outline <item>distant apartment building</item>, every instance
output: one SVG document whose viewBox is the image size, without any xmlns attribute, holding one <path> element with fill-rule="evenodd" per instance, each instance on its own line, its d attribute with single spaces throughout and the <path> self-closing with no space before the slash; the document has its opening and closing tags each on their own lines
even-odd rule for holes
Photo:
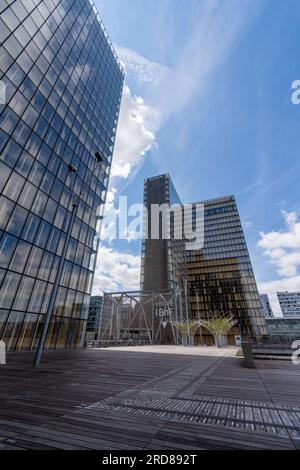
<svg viewBox="0 0 300 470">
<path fill-rule="evenodd" d="M 270 303 L 269 298 L 267 294 L 260 294 L 260 298 L 263 309 L 264 314 L 266 318 L 270 318 L 274 317 L 273 311 Z"/>
<path fill-rule="evenodd" d="M 241 334 L 245 336 L 262 336 L 267 335 L 267 331 L 261 303 L 240 219 L 234 196 L 226 196 L 215 199 L 203 201 L 196 203 L 203 206 L 204 224 L 204 243 L 201 248 L 189 250 L 186 240 L 162 240 L 143 240 L 142 249 L 141 290 L 180 288 L 184 292 L 186 283 L 188 287 L 186 302 L 190 319 L 204 319 L 217 312 L 221 314 L 233 314 L 240 324 L 232 332 L 232 336 Z M 151 204 L 181 204 L 180 200 L 169 175 L 161 175 L 157 177 L 146 179 L 144 184 L 144 203 L 149 210 Z M 195 228 L 196 214 L 196 204 L 194 202 L 192 214 L 189 220 L 190 229 Z M 211 342 L 211 337 L 205 332 L 200 341 Z"/>
<path fill-rule="evenodd" d="M 300 292 L 290 292 L 287 291 L 283 292 L 277 292 L 277 294 L 279 302 L 282 312 L 283 316 L 287 316 L 300 315 Z"/>
<path fill-rule="evenodd" d="M 81 345 L 85 330 L 99 240 L 99 211 L 105 202 L 123 87 L 124 73 L 92 0 L 0 1 L 0 78 L 6 89 L 5 103 L 0 104 L 0 340 L 4 341 L 8 350 L 31 350 L 37 348 L 49 306 L 49 300 L 57 284 L 58 266 L 67 239 L 68 245 L 65 260 L 46 340 L 45 347 L 50 349 L 73 348 Z M 72 221 L 71 239 L 66 236 Z M 75 204 L 78 209 L 73 220 Z M 102 157 L 96 162 L 96 153 Z"/>
<path fill-rule="evenodd" d="M 86 332 L 86 340 L 98 340 L 98 335 L 101 319 L 102 310 L 103 304 L 103 296 L 92 296 L 90 300 Z"/>
</svg>

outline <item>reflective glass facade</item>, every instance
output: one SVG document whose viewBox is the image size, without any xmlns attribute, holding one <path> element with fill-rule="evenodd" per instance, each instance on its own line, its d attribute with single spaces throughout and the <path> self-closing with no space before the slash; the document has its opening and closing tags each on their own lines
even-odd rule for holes
<svg viewBox="0 0 300 470">
<path fill-rule="evenodd" d="M 75 197 L 80 198 L 55 305 L 55 314 L 51 320 L 46 343 L 47 348 L 79 347 L 85 328 L 98 244 L 97 228 L 99 211 L 105 200 L 121 98 L 124 77 L 111 43 L 92 2 L 87 0 L 9 0 L 0 2 L 0 79 L 6 84 L 6 104 L 0 107 L 0 338 L 5 341 L 8 350 L 32 349 L 36 348 L 46 313 Z M 100 152 L 103 158 L 95 173 L 95 152 Z M 71 176 L 68 165 L 73 165 L 78 171 Z"/>
<path fill-rule="evenodd" d="M 169 175 L 165 174 L 155 177 L 146 179 L 144 183 L 144 205 L 148 211 L 148 225 L 147 238 L 142 241 L 141 285 L 141 290 L 147 291 L 152 290 L 156 290 L 173 289 L 177 287 L 184 288 L 184 280 L 186 277 L 186 262 L 185 241 L 174 239 L 174 217 L 178 217 L 170 210 L 170 216 L 166 218 L 167 223 L 170 223 L 170 239 L 163 239 L 162 216 L 160 220 L 159 235 L 159 239 L 151 239 L 151 207 L 155 204 L 161 205 L 166 203 L 169 207 L 178 205 L 181 206 L 181 202 L 174 185 Z"/>
<path fill-rule="evenodd" d="M 274 318 L 267 318 L 266 321 L 267 326 L 271 339 L 280 339 L 289 341 L 290 343 L 295 340 L 300 340 L 300 315 L 293 315 L 291 316 L 280 317 Z"/>
<path fill-rule="evenodd" d="M 261 303 L 234 195 L 211 200 L 198 202 L 204 210 L 204 246 L 200 249 L 188 250 L 188 244 L 181 240 L 144 240 L 142 247 L 142 270 L 141 287 L 145 290 L 155 290 L 180 287 L 185 295 L 185 278 L 187 282 L 187 301 L 183 302 L 184 308 L 187 304 L 190 319 L 206 318 L 217 311 L 221 314 L 232 314 L 239 320 L 239 325 L 231 330 L 231 335 L 242 333 L 243 336 L 261 336 L 268 335 Z M 180 201 L 169 175 L 163 175 L 145 180 L 144 193 L 144 203 L 149 210 L 150 205 L 166 203 L 171 205 Z M 188 226 L 186 234 L 196 229 L 196 203 L 192 203 L 193 211 L 185 219 Z M 205 342 L 210 343 L 209 338 L 204 338 Z"/>
<path fill-rule="evenodd" d="M 103 301 L 103 297 L 101 296 L 92 296 L 90 300 L 88 317 L 87 324 L 86 332 L 89 333 L 93 333 L 97 335 L 99 330 L 102 311 Z M 98 338 L 93 338 L 96 339 Z"/>
<path fill-rule="evenodd" d="M 243 336 L 260 336 L 267 335 L 267 331 L 261 303 L 245 239 L 234 195 L 199 202 L 204 205 L 204 247 L 200 250 L 188 251 L 188 272 L 191 300 L 192 316 L 204 318 L 215 312 L 223 314 L 233 314 L 239 321 L 239 327 Z"/>
</svg>

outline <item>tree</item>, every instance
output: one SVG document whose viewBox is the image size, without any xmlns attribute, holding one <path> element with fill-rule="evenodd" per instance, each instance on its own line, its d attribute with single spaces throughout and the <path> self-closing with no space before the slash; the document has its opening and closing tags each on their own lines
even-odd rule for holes
<svg viewBox="0 0 300 470">
<path fill-rule="evenodd" d="M 232 314 L 223 314 L 219 312 L 214 312 L 208 316 L 208 318 L 204 320 L 200 319 L 197 323 L 205 328 L 214 336 L 215 344 L 219 348 L 225 345 L 227 341 L 226 337 L 229 331 L 233 326 L 237 324 L 237 321 Z"/>
<path fill-rule="evenodd" d="M 188 321 L 190 322 L 185 321 L 181 322 L 177 321 L 174 321 L 173 324 L 181 334 L 182 340 L 183 345 L 193 344 L 193 341 L 191 341 L 192 336 L 194 335 L 196 331 L 199 327 L 199 322 L 195 321 Z"/>
</svg>

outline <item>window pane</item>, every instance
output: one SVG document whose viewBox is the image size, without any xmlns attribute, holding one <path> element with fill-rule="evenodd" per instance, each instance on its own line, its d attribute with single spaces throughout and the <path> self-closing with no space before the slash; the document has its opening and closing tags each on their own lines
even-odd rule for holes
<svg viewBox="0 0 300 470">
<path fill-rule="evenodd" d="M 17 244 L 17 238 L 8 234 L 4 234 L 2 237 L 0 244 L 0 264 L 1 268 L 8 268 L 10 262 L 15 249 Z"/>
<path fill-rule="evenodd" d="M 70 327 L 70 320 L 64 317 L 60 326 L 59 333 L 56 346 L 56 349 L 65 348 L 65 346 L 67 342 L 68 335 Z"/>
<path fill-rule="evenodd" d="M 5 229 L 6 226 L 15 205 L 14 203 L 3 196 L 1 196 L 0 199 L 0 228 Z"/>
<path fill-rule="evenodd" d="M 26 222 L 22 232 L 22 238 L 32 243 L 36 235 L 36 233 L 40 223 L 40 219 L 32 214 L 29 214 L 29 215 Z"/>
<path fill-rule="evenodd" d="M 2 335 L 5 325 L 8 315 L 8 312 L 6 311 L 0 311 L 0 339 L 2 339 Z"/>
<path fill-rule="evenodd" d="M 17 290 L 21 276 L 16 274 L 11 273 L 7 273 L 4 279 L 2 286 L 0 290 L 0 308 L 10 309 L 14 300 Z"/>
<path fill-rule="evenodd" d="M 31 247 L 31 245 L 21 240 L 19 240 L 17 247 L 15 251 L 9 267 L 10 270 L 22 273 L 25 267 Z"/>
<path fill-rule="evenodd" d="M 13 172 L 10 177 L 5 187 L 5 189 L 3 193 L 5 195 L 14 201 L 18 201 L 17 200 L 20 194 L 25 183 L 25 179 L 17 173 Z"/>
<path fill-rule="evenodd" d="M 57 317 L 53 317 L 50 322 L 48 333 L 46 340 L 45 347 L 48 349 L 55 349 L 56 345 L 57 337 L 61 320 L 61 318 Z"/>
<path fill-rule="evenodd" d="M 0 161 L 0 192 L 2 191 L 7 182 L 9 178 L 10 172 L 11 174 L 11 169 L 4 163 Z"/>
<path fill-rule="evenodd" d="M 33 247 L 26 266 L 25 270 L 25 274 L 35 277 L 37 274 L 40 264 L 43 253 L 43 252 L 40 248 L 34 247 Z"/>
<path fill-rule="evenodd" d="M 13 307 L 16 310 L 26 311 L 28 303 L 30 299 L 32 290 L 34 283 L 34 279 L 25 277 L 22 277 L 22 278 Z"/>
<path fill-rule="evenodd" d="M 36 281 L 28 309 L 31 312 L 39 313 L 40 311 L 43 300 L 46 287 L 46 282 L 38 281 Z"/>
<path fill-rule="evenodd" d="M 28 212 L 20 206 L 18 205 L 17 204 L 12 214 L 8 224 L 6 230 L 12 233 L 18 237 L 21 233 L 23 228 L 28 214 Z"/>
<path fill-rule="evenodd" d="M 19 350 L 23 349 L 26 350 L 30 349 L 33 337 L 36 329 L 38 318 L 38 316 L 33 314 L 26 314 L 25 318 L 23 322 L 18 341 L 16 349 Z"/>
<path fill-rule="evenodd" d="M 22 324 L 22 322 L 24 315 L 23 313 L 15 312 L 11 312 L 7 321 L 3 336 L 3 341 L 5 342 L 7 350 L 14 350 L 15 348 L 18 337 Z"/>
</svg>

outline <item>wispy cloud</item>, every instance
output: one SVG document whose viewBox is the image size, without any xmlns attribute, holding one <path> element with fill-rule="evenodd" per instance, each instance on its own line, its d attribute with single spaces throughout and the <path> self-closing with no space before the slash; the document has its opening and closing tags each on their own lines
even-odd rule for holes
<svg viewBox="0 0 300 470">
<path fill-rule="evenodd" d="M 300 277 L 299 273 L 300 261 L 300 222 L 295 212 L 290 212 L 282 211 L 285 227 L 279 231 L 272 231 L 267 233 L 263 232 L 260 233 L 260 239 L 257 244 L 259 248 L 261 248 L 269 263 L 275 266 L 278 274 L 283 278 L 258 284 L 260 292 L 268 294 L 274 310 L 277 314 L 280 314 L 280 308 L 276 293 L 278 291 L 300 291 Z"/>
<path fill-rule="evenodd" d="M 263 3 L 255 0 L 234 0 L 221 2 L 217 0 L 205 0 L 199 4 L 200 6 L 195 10 L 191 8 L 189 23 L 190 33 L 188 37 L 183 37 L 183 44 L 178 53 L 175 65 L 171 68 L 157 62 L 151 61 L 131 50 L 117 46 L 118 53 L 131 79 L 135 79 L 147 85 L 146 92 L 147 100 L 160 110 L 162 120 L 161 124 L 174 114 L 179 112 L 192 101 L 195 96 L 204 92 L 210 80 L 234 49 L 239 40 L 258 13 Z M 165 34 L 162 28 L 154 34 L 159 34 L 161 43 L 165 43 Z M 171 54 L 174 56 L 174 49 Z"/>
<path fill-rule="evenodd" d="M 158 56 L 162 58 L 172 55 L 172 66 L 154 61 L 120 45 L 116 47 L 120 59 L 124 64 L 127 77 L 127 85 L 124 90 L 112 169 L 113 186 L 120 189 L 120 185 L 128 184 L 132 175 L 144 161 L 149 151 L 157 145 L 157 137 L 159 132 L 173 116 L 178 115 L 201 94 L 205 97 L 211 81 L 216 79 L 219 68 L 227 59 L 261 7 L 263 0 L 233 0 L 229 1 L 203 0 L 202 2 L 194 3 L 188 14 L 189 34 L 182 35 L 182 41 L 178 49 L 174 45 L 171 37 L 174 30 L 169 17 L 173 7 L 172 1 L 161 2 L 157 27 L 153 34 L 157 39 Z M 104 246 L 100 250 L 95 281 L 95 291 L 101 287 L 104 290 L 129 289 L 138 287 L 140 257 L 131 257 L 110 247 Z M 140 96 L 134 96 L 137 88 Z"/>
<path fill-rule="evenodd" d="M 149 60 L 136 52 L 130 49 L 117 45 L 115 47 L 118 55 L 124 66 L 126 70 L 127 75 L 133 83 L 148 85 L 156 84 L 163 78 L 165 74 L 170 73 L 170 69 L 167 67 L 154 61 Z"/>
</svg>

